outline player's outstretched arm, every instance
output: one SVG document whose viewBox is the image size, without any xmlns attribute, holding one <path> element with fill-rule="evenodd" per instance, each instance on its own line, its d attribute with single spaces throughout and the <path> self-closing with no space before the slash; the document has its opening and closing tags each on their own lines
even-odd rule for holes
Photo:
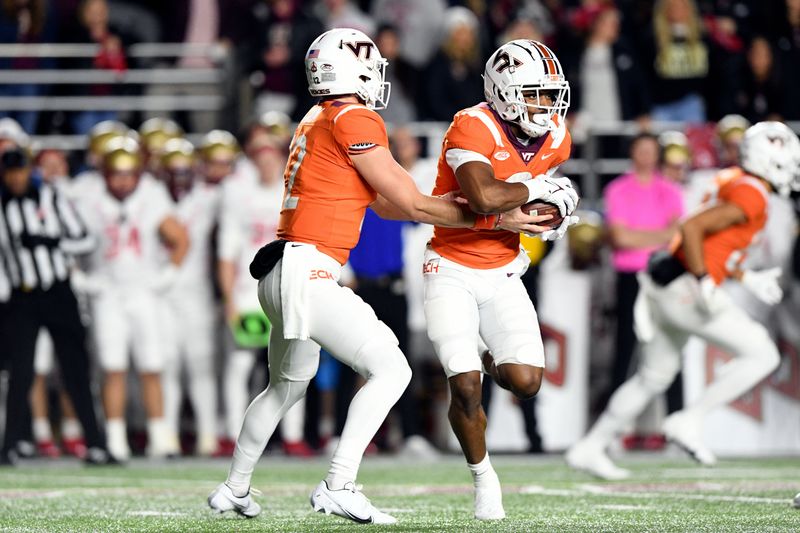
<svg viewBox="0 0 800 533">
<path fill-rule="evenodd" d="M 745 222 L 747 218 L 741 207 L 733 203 L 726 202 L 713 206 L 698 213 L 684 221 L 681 225 L 682 245 L 684 252 L 688 270 L 698 278 L 706 274 L 706 270 L 703 249 L 703 242 L 706 236 L 716 233 L 733 225 Z"/>
<path fill-rule="evenodd" d="M 398 220 L 410 220 L 447 227 L 473 227 L 475 223 L 475 215 L 459 207 L 456 203 L 440 198 L 425 195 L 420 192 L 410 175 L 396 162 L 387 148 L 379 146 L 366 153 L 350 156 L 356 169 L 365 181 L 370 184 L 383 199 L 372 205 L 379 216 Z"/>
</svg>

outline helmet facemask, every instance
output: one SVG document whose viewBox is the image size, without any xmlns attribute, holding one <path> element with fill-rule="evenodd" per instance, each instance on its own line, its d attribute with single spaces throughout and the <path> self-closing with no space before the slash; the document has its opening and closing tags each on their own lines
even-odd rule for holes
<svg viewBox="0 0 800 533">
<path fill-rule="evenodd" d="M 386 68 L 388 63 L 386 59 L 382 57 L 371 61 L 372 65 L 364 64 L 369 74 L 363 74 L 358 78 L 364 83 L 357 94 L 363 100 L 366 106 L 377 111 L 387 107 L 391 92 L 391 84 L 385 81 Z"/>
<path fill-rule="evenodd" d="M 516 40 L 505 44 L 496 51 L 487 62 L 484 77 L 484 92 L 487 101 L 503 119 L 519 126 L 526 135 L 536 138 L 556 130 L 555 115 L 564 117 L 570 105 L 570 88 L 562 73 L 561 67 L 554 55 L 547 47 L 534 41 L 524 40 Z M 526 97 L 539 103 L 533 104 L 526 101 Z M 545 102 L 544 95 L 550 96 L 550 102 Z"/>
</svg>

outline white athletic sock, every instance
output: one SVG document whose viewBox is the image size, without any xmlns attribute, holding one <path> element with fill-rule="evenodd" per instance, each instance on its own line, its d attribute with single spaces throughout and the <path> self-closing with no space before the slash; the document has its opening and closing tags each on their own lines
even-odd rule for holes
<svg viewBox="0 0 800 533">
<path fill-rule="evenodd" d="M 229 355 L 229 359 L 226 368 L 223 386 L 223 391 L 225 403 L 226 425 L 226 430 L 229 437 L 235 439 L 239 434 L 242 424 L 242 420 L 249 401 L 249 389 L 248 384 L 255 361 L 255 353 L 250 350 L 234 350 Z"/>
<path fill-rule="evenodd" d="M 290 408 L 304 395 L 309 381 L 298 382 L 280 381 L 269 385 L 266 389 L 254 399 L 245 413 L 244 420 L 236 445 L 232 462 L 226 483 L 235 495 L 240 497 L 247 493 L 254 468 L 262 454 L 267 443 L 281 419 Z"/>
<path fill-rule="evenodd" d="M 61 433 L 63 439 L 68 439 L 72 440 L 77 439 L 82 437 L 82 427 L 77 419 L 73 418 L 63 418 L 61 425 Z"/>
<path fill-rule="evenodd" d="M 178 450 L 173 449 L 177 443 L 172 441 L 171 437 L 173 436 L 172 431 L 165 418 L 149 418 L 146 423 L 148 438 L 148 450 L 152 450 L 156 454 L 162 453 L 166 451 L 177 452 Z"/>
<path fill-rule="evenodd" d="M 33 419 L 32 424 L 32 431 L 34 440 L 36 443 L 53 440 L 52 432 L 49 420 L 45 417 L 38 417 Z"/>
<path fill-rule="evenodd" d="M 333 490 L 342 489 L 347 482 L 355 482 L 362 457 L 369 443 L 385 419 L 392 407 L 398 401 L 409 381 L 400 379 L 390 370 L 368 376 L 366 384 L 355 395 L 348 410 L 347 417 L 339 443 L 332 458 L 329 472 L 326 480 L 329 488 Z"/>
<path fill-rule="evenodd" d="M 295 443 L 303 440 L 303 434 L 305 418 L 305 400 L 301 399 L 294 404 L 286 413 L 281 422 L 281 433 L 284 441 L 290 443 Z"/>
<path fill-rule="evenodd" d="M 122 460 L 126 460 L 130 454 L 130 450 L 127 439 L 126 424 L 124 418 L 113 418 L 107 420 L 106 426 L 107 436 L 107 442 L 108 450 L 115 459 Z"/>
<path fill-rule="evenodd" d="M 496 474 L 491 464 L 488 452 L 487 453 L 483 460 L 476 464 L 466 463 L 472 475 L 474 486 L 476 487 L 493 482 L 498 479 Z"/>
</svg>

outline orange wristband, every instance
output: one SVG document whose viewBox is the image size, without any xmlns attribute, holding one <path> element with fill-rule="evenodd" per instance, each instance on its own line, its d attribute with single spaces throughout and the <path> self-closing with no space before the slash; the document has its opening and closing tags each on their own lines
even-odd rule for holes
<svg viewBox="0 0 800 533">
<path fill-rule="evenodd" d="M 499 222 L 499 215 L 481 215 L 475 214 L 475 222 L 471 229 L 478 230 L 495 230 Z"/>
</svg>

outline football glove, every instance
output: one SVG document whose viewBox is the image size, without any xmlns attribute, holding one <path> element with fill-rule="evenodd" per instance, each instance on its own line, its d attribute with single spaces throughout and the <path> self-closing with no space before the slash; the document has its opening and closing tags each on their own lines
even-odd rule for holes
<svg viewBox="0 0 800 533">
<path fill-rule="evenodd" d="M 543 232 L 540 236 L 543 241 L 552 241 L 561 240 L 567 232 L 569 227 L 578 223 L 580 219 L 576 216 L 572 215 L 573 216 L 566 216 L 562 222 L 557 228 Z"/>
<path fill-rule="evenodd" d="M 782 269 L 779 267 L 769 269 L 760 271 L 746 270 L 742 276 L 741 282 L 744 287 L 760 300 L 768 305 L 777 305 L 782 299 L 783 295 L 783 291 L 779 284 L 778 280 L 782 274 Z"/>
<path fill-rule="evenodd" d="M 572 214 L 578 203 L 580 197 L 573 187 L 570 179 L 566 177 L 557 178 L 542 174 L 532 179 L 521 182 L 529 189 L 528 202 L 539 200 L 553 204 L 558 207 L 561 216 L 566 217 Z"/>
</svg>

